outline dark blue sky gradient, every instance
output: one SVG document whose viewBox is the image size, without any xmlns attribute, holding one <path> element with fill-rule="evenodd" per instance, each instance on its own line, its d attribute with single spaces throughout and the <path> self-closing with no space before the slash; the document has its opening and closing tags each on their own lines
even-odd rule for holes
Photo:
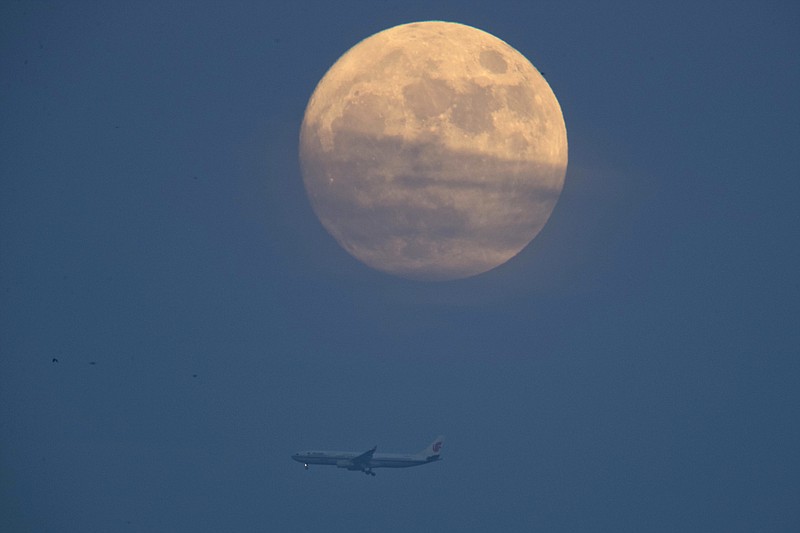
<svg viewBox="0 0 800 533">
<path fill-rule="evenodd" d="M 4 2 L 0 11 L 0 528 L 4 531 L 795 531 L 800 529 L 800 252 L 800 31 L 797 2 L 425 2 L 313 3 L 110 2 L 92 3 Z M 436 284 L 407 281 L 371 270 L 342 251 L 314 217 L 302 187 L 296 145 L 304 107 L 320 77 L 347 49 L 378 30 L 430 18 L 471 24 L 509 42 L 543 72 L 563 106 L 571 159 L 561 199 L 541 235 L 509 263 L 476 278 Z M 331 468 L 302 469 L 288 454 L 307 448 L 416 452 L 440 433 L 447 435 L 443 462 L 409 470 L 380 470 L 375 478 Z"/>
</svg>

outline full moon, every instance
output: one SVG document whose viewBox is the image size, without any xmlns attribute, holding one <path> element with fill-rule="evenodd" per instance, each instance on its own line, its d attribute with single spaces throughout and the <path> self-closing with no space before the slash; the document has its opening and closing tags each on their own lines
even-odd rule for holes
<svg viewBox="0 0 800 533">
<path fill-rule="evenodd" d="M 481 30 L 461 24 L 433 21 L 399 25 L 366 38 L 343 55 L 322 78 L 307 105 L 300 135 L 300 160 L 304 184 L 313 208 L 324 227 L 347 252 L 372 268 L 405 278 L 429 281 L 451 280 L 478 275 L 510 260 L 540 232 L 555 206 L 563 186 L 567 163 L 567 136 L 561 108 L 547 81 L 522 54 L 501 40 Z"/>
</svg>

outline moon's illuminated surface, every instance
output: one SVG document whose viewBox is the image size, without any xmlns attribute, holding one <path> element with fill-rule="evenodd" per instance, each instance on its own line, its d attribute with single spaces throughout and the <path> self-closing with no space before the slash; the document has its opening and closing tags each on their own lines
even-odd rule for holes
<svg viewBox="0 0 800 533">
<path fill-rule="evenodd" d="M 407 278 L 422 280 L 445 280 L 469 277 L 489 270 L 512 258 L 538 234 L 551 214 L 562 189 L 567 165 L 567 136 L 561 109 L 547 82 L 525 57 L 500 39 L 470 26 L 443 22 L 421 22 L 394 27 L 365 39 L 342 56 L 320 81 L 307 106 L 300 136 L 300 158 L 304 182 L 314 210 L 324 226 L 350 254 L 373 268 Z"/>
</svg>

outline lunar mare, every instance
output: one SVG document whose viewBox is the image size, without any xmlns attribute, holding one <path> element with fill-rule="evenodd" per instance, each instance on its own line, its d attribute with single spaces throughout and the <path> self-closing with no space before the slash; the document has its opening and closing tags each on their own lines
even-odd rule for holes
<svg viewBox="0 0 800 533">
<path fill-rule="evenodd" d="M 466 25 L 443 22 L 421 22 L 394 27 L 367 38 L 345 53 L 321 79 L 307 106 L 300 134 L 300 159 L 304 183 L 313 208 L 326 230 L 353 256 L 375 269 L 407 278 L 432 281 L 464 278 L 490 270 L 512 258 L 540 232 L 550 215 L 562 190 L 567 164 L 567 136 L 561 109 L 547 82 L 523 55 L 496 37 Z"/>
</svg>

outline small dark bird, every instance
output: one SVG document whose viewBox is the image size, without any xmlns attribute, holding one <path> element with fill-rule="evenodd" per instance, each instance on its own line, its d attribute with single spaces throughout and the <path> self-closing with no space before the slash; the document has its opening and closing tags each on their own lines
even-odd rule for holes
<svg viewBox="0 0 800 533">
<path fill-rule="evenodd" d="M 90 360 L 89 365 L 95 365 L 96 363 L 95 361 L 91 361 Z"/>
<path fill-rule="evenodd" d="M 52 363 L 57 363 L 59 362 L 57 358 L 53 357 L 52 359 Z"/>
<path fill-rule="evenodd" d="M 192 377 L 195 378 L 197 377 L 197 374 L 193 374 Z"/>
</svg>

